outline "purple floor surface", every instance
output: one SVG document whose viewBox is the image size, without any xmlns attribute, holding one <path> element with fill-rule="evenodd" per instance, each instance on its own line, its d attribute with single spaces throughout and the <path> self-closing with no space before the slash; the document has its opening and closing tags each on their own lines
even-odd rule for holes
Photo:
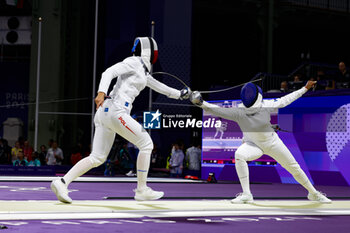
<svg viewBox="0 0 350 233">
<path fill-rule="evenodd" d="M 5 225 L 9 229 L 0 230 L 4 232 L 24 232 L 29 233 L 44 232 L 56 233 L 66 232 L 73 233 L 112 232 L 127 232 L 131 233 L 135 232 L 150 233 L 158 232 L 175 233 L 183 232 L 204 233 L 208 233 L 219 232 L 224 233 L 228 232 L 233 233 L 237 232 L 240 233 L 300 233 L 329 233 L 333 232 L 342 233 L 348 233 L 350 216 L 250 216 L 248 217 L 187 217 L 163 218 L 159 219 L 149 218 L 117 219 L 81 220 L 66 220 L 62 221 L 58 220 L 26 221 L 0 221 L 0 225 Z"/>
<path fill-rule="evenodd" d="M 189 183 L 149 183 L 149 186 L 156 190 L 160 190 L 165 192 L 165 197 L 233 197 L 237 193 L 241 192 L 241 188 L 239 184 L 215 184 L 197 183 L 193 184 Z M 69 188 L 72 192 L 70 194 L 73 200 L 100 200 L 104 197 L 133 197 L 133 191 L 136 187 L 136 183 L 93 183 L 73 182 Z M 0 200 L 56 200 L 55 195 L 50 191 L 50 182 L 0 182 Z M 307 193 L 305 189 L 300 185 L 288 184 L 252 184 L 251 189 L 255 197 L 306 197 Z M 343 186 L 317 186 L 316 188 L 327 194 L 330 197 L 350 197 L 350 188 Z"/>
</svg>

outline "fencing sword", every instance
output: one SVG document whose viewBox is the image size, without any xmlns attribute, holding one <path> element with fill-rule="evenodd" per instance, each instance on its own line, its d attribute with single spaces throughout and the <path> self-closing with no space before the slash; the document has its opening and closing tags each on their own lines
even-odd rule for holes
<svg viewBox="0 0 350 233">
<path fill-rule="evenodd" d="M 210 93 L 214 93 L 227 91 L 244 85 L 247 83 L 251 82 L 255 82 L 262 81 L 262 78 L 247 82 L 241 84 L 226 88 L 217 90 L 213 90 L 197 91 L 200 92 L 201 94 Z M 171 77 L 177 80 L 181 83 L 186 87 L 190 89 L 191 89 L 183 80 L 175 75 L 165 72 L 155 72 L 151 74 L 154 75 L 166 75 Z"/>
</svg>

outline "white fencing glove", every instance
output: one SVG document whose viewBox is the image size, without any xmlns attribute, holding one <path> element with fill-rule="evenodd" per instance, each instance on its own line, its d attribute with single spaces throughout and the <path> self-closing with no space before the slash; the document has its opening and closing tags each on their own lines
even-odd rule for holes
<svg viewBox="0 0 350 233">
<path fill-rule="evenodd" d="M 190 100 L 194 105 L 201 106 L 203 103 L 203 99 L 200 93 L 201 92 L 195 91 L 191 93 L 190 96 Z"/>
</svg>

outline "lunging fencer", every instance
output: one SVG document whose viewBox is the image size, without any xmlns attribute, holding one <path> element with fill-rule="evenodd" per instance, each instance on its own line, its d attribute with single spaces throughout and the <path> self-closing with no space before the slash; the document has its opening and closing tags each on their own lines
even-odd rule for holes
<svg viewBox="0 0 350 233">
<path fill-rule="evenodd" d="M 148 187 L 146 183 L 150 164 L 150 158 L 153 147 L 153 143 L 149 135 L 138 122 L 133 119 L 130 114 L 134 100 L 145 87 L 147 86 L 155 91 L 174 99 L 188 99 L 190 90 L 186 88 L 179 90 L 169 87 L 153 78 L 150 74 L 151 65 L 157 61 L 158 51 L 156 41 L 150 37 L 139 37 L 135 39 L 132 51 L 133 55 L 107 69 L 103 74 L 99 85 L 98 94 L 95 100 L 97 111 L 94 119 L 95 127 L 95 132 L 93 142 L 92 151 L 89 156 L 79 161 L 64 177 L 52 181 L 51 188 L 61 202 L 67 203 L 71 203 L 72 201 L 68 194 L 68 185 L 77 178 L 84 174 L 91 169 L 100 165 L 105 162 L 114 141 L 116 133 L 124 138 L 138 147 L 139 151 L 137 162 L 137 186 L 134 198 L 139 201 L 150 200 L 156 200 L 162 197 L 164 193 L 159 191 L 155 191 Z M 108 98 L 105 100 L 111 81 L 118 76 L 118 78 Z"/>
<path fill-rule="evenodd" d="M 316 201 L 322 203 L 331 203 L 330 199 L 320 192 L 316 190 L 289 150 L 284 144 L 272 127 L 270 121 L 270 113 L 279 108 L 283 108 L 299 98 L 315 85 L 316 81 L 308 81 L 306 85 L 300 89 L 275 100 L 263 100 L 263 94 L 260 87 L 252 83 L 248 83 L 243 86 L 241 90 L 241 96 L 242 104 L 239 104 L 237 108 L 222 108 L 216 105 L 203 101 L 201 94 L 196 91 L 189 96 L 192 103 L 217 116 L 237 122 L 243 133 L 243 143 L 235 153 L 235 166 L 243 192 L 236 195 L 236 198 L 232 199 L 232 203 L 253 203 L 253 196 L 250 191 L 249 176 L 247 161 L 256 160 L 264 154 L 269 155 L 279 163 L 289 172 L 292 174 L 296 181 L 300 183 L 308 192 L 307 198 L 312 201 Z"/>
</svg>

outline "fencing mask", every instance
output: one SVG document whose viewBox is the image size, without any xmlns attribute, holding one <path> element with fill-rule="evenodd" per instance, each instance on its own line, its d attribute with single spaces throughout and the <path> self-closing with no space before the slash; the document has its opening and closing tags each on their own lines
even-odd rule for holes
<svg viewBox="0 0 350 233">
<path fill-rule="evenodd" d="M 134 47 L 133 45 L 132 51 L 133 55 L 142 57 L 141 58 L 149 72 L 150 71 L 151 65 L 155 63 L 157 59 L 158 55 L 158 47 L 156 42 L 153 38 L 149 37 L 137 37 L 134 42 Z"/>
<path fill-rule="evenodd" d="M 249 108 L 255 105 L 257 104 L 255 103 L 260 103 L 262 100 L 262 93 L 263 95 L 262 89 L 258 86 L 252 83 L 247 83 L 242 87 L 241 92 L 241 94 L 240 94 L 242 102 L 246 108 Z"/>
</svg>

